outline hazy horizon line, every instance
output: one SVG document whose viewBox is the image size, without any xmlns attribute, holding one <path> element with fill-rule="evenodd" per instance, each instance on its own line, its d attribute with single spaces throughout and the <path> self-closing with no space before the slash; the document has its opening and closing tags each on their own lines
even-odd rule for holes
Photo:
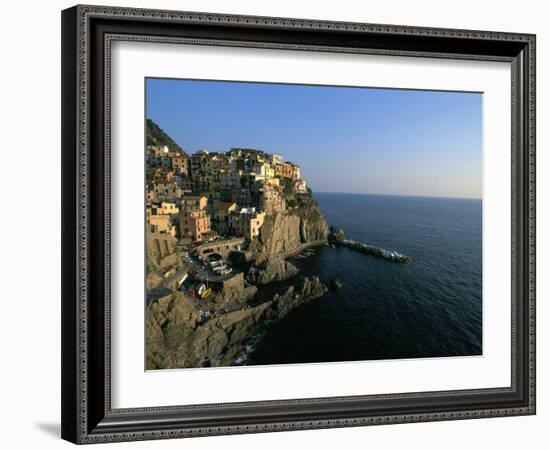
<svg viewBox="0 0 550 450">
<path fill-rule="evenodd" d="M 470 200 L 478 200 L 482 201 L 484 199 L 481 197 L 469 197 L 457 196 L 435 195 L 409 194 L 394 194 L 386 193 L 364 192 L 353 192 L 335 191 L 313 190 L 312 188 L 312 194 L 318 193 L 323 194 L 337 194 L 360 195 L 387 196 L 396 197 L 411 197 L 430 198 L 447 199 Z"/>
</svg>

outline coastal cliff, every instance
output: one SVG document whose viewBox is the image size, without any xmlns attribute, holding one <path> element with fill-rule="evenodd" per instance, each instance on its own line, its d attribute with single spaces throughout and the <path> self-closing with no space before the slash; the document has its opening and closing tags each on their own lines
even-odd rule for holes
<svg viewBox="0 0 550 450">
<path fill-rule="evenodd" d="M 165 369 L 187 367 L 225 366 L 234 364 L 245 349 L 248 341 L 261 332 L 271 323 L 280 320 L 296 307 L 322 296 L 329 289 L 316 277 L 298 277 L 299 272 L 296 266 L 284 258 L 288 255 L 297 252 L 308 246 L 327 242 L 329 228 L 316 203 L 309 197 L 305 206 L 268 216 L 261 228 L 259 238 L 254 243 L 255 260 L 246 275 L 246 281 L 239 287 L 221 290 L 210 304 L 207 316 L 182 292 L 176 291 L 157 300 L 149 306 L 147 317 L 147 369 Z M 161 273 L 169 267 L 179 267 L 181 263 L 174 253 L 175 239 L 164 234 L 150 233 L 148 237 L 148 289 L 162 281 Z M 257 305 L 256 293 L 266 285 L 292 279 L 284 292 L 270 296 L 268 300 Z"/>
<path fill-rule="evenodd" d="M 253 245 L 260 261 L 272 255 L 280 255 L 285 256 L 299 251 L 308 246 L 327 242 L 329 234 L 329 227 L 317 204 L 310 193 L 295 195 L 287 194 L 285 199 L 287 203 L 287 211 L 273 214 L 267 216 L 260 230 L 259 237 Z"/>
<path fill-rule="evenodd" d="M 205 148 L 189 155 L 152 120 L 147 119 L 147 312 L 147 369 L 218 366 L 238 364 L 247 348 L 251 347 L 269 324 L 281 319 L 293 309 L 323 295 L 328 289 L 317 277 L 300 277 L 298 267 L 286 259 L 301 253 L 305 248 L 328 243 L 329 228 L 297 164 L 283 160 L 283 156 L 249 148 L 233 148 L 225 152 L 208 152 Z"/>
<path fill-rule="evenodd" d="M 317 277 L 308 278 L 304 276 L 297 286 L 290 286 L 284 293 L 275 295 L 272 300 L 253 307 L 247 307 L 215 316 L 205 321 L 199 312 L 182 293 L 178 292 L 162 298 L 150 306 L 146 324 L 148 340 L 147 347 L 147 369 L 165 369 L 187 367 L 225 366 L 234 364 L 237 357 L 250 337 L 264 328 L 267 324 L 281 319 L 296 307 L 322 296 L 328 290 Z M 251 293 L 244 293 L 245 297 Z"/>
</svg>

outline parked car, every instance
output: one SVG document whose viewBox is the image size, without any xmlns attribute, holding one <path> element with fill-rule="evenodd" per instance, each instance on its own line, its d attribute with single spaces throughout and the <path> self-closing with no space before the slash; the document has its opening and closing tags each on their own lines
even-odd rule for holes
<svg viewBox="0 0 550 450">
<path fill-rule="evenodd" d="M 223 273 L 224 270 L 226 270 L 226 266 L 222 264 L 212 268 L 213 271 L 218 274 Z"/>
</svg>

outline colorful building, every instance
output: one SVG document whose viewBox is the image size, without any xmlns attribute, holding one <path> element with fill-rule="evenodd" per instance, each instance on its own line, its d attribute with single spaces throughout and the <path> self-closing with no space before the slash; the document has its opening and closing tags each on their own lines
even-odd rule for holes
<svg viewBox="0 0 550 450">
<path fill-rule="evenodd" d="M 229 223 L 231 231 L 250 240 L 250 241 L 254 239 L 259 235 L 260 229 L 264 222 L 265 218 L 265 212 L 259 212 L 254 208 L 243 208 L 238 212 L 232 213 L 229 218 Z"/>
<path fill-rule="evenodd" d="M 179 218 L 180 236 L 183 238 L 188 238 L 194 241 L 202 241 L 206 234 L 210 233 L 211 229 L 210 218 L 209 214 L 205 210 L 182 211 L 180 213 Z"/>
<path fill-rule="evenodd" d="M 147 210 L 147 222 L 149 226 L 149 231 L 154 232 L 168 234 L 176 238 L 178 226 L 178 214 L 163 214 L 160 209 L 148 207 Z"/>
<path fill-rule="evenodd" d="M 187 176 L 189 171 L 189 159 L 185 156 L 181 154 L 179 155 L 175 155 L 172 159 L 172 167 L 174 171 L 178 174 L 182 175 Z"/>
<path fill-rule="evenodd" d="M 181 209 L 185 211 L 201 210 L 205 209 L 208 203 L 208 197 L 201 195 L 184 195 L 181 199 Z"/>
<path fill-rule="evenodd" d="M 282 163 L 275 166 L 275 176 L 281 178 L 292 178 L 293 168 L 292 164 L 285 162 L 286 163 Z"/>
<path fill-rule="evenodd" d="M 229 218 L 231 213 L 235 212 L 237 208 L 237 204 L 234 202 L 219 202 L 213 207 L 212 222 L 212 226 L 218 233 L 222 234 L 226 233 L 229 229 Z"/>
<path fill-rule="evenodd" d="M 162 202 L 160 206 L 157 210 L 157 214 L 177 214 L 179 213 L 179 209 L 176 203 L 170 202 Z"/>
</svg>

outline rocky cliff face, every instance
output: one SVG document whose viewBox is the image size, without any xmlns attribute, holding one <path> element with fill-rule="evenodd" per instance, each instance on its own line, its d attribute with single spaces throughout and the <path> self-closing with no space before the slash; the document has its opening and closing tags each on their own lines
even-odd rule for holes
<svg viewBox="0 0 550 450">
<path fill-rule="evenodd" d="M 301 221 L 299 216 L 285 213 L 278 213 L 267 216 L 261 228 L 257 243 L 259 252 L 267 256 L 270 255 L 287 253 L 299 247 L 301 243 L 300 226 Z"/>
<path fill-rule="evenodd" d="M 256 244 L 256 250 L 259 255 L 265 257 L 273 255 L 285 255 L 299 250 L 304 246 L 314 243 L 327 241 L 329 230 L 327 223 L 315 202 L 313 202 L 305 207 L 289 210 L 284 213 L 277 213 L 267 216 L 260 230 L 260 234 Z"/>
<path fill-rule="evenodd" d="M 327 289 L 317 277 L 309 278 L 305 277 L 297 287 L 291 286 L 283 295 L 276 295 L 272 300 L 259 305 L 223 314 L 205 321 L 201 317 L 200 313 L 181 293 L 177 292 L 161 299 L 150 306 L 147 318 L 147 369 L 154 369 L 215 366 L 225 366 L 234 364 L 237 356 L 243 349 L 246 340 L 268 322 L 279 320 L 294 308 L 324 294 Z"/>
<path fill-rule="evenodd" d="M 176 293 L 161 299 L 150 307 L 147 323 L 147 369 L 154 369 L 215 366 L 231 365 L 236 355 L 241 349 L 241 345 L 248 335 L 250 330 L 257 325 L 264 311 L 269 305 L 265 304 L 254 308 L 239 310 L 225 314 L 203 322 L 198 310 L 193 307 L 181 293 Z"/>
<path fill-rule="evenodd" d="M 152 289 L 162 281 L 162 272 L 167 269 L 172 268 L 181 269 L 181 261 L 178 257 L 175 251 L 176 239 L 169 235 L 161 233 L 148 232 L 146 241 L 147 245 L 147 290 Z"/>
</svg>

